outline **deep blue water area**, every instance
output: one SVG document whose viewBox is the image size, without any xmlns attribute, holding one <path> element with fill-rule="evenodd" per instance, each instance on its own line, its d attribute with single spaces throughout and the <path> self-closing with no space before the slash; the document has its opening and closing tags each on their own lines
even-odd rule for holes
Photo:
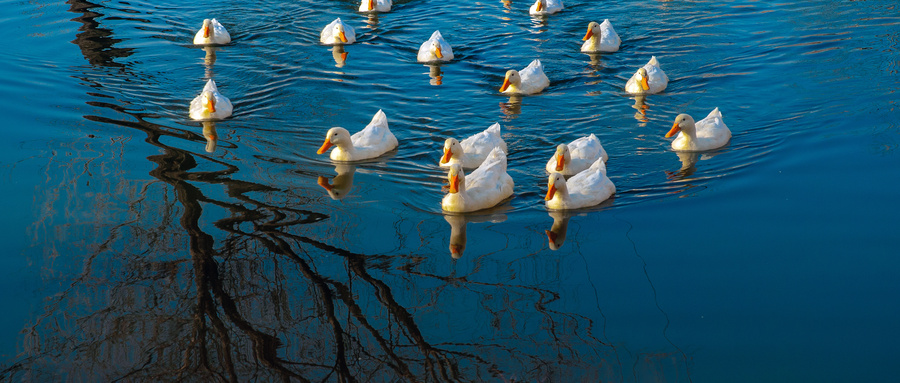
<svg viewBox="0 0 900 383">
<path fill-rule="evenodd" d="M 900 7 L 892 1 L 818 2 L 704 1 L 565 1 L 565 10 L 543 18 L 528 15 L 529 1 L 395 1 L 391 12 L 367 16 L 352 1 L 230 2 L 66 1 L 0 1 L 2 127 L 0 181 L 4 252 L 0 254 L 0 327 L 0 372 L 9 381 L 221 381 L 762 382 L 891 382 L 900 374 L 900 257 L 900 104 Z M 446 171 L 437 166 L 444 140 L 478 133 L 497 121 L 501 124 L 515 196 L 494 208 L 462 216 L 442 213 Z M 547 184 L 546 163 L 558 145 L 594 133 L 608 152 L 607 173 L 618 191 L 600 206 L 554 214 L 543 207 Z M 385 156 L 346 166 L 316 153 L 331 126 L 362 129 L 380 108 L 401 145 Z M 733 135 L 726 147 L 699 153 L 676 153 L 664 136 L 680 112 L 701 119 L 717 106 Z M 234 104 L 233 116 L 210 124 L 190 120 L 187 107 L 209 78 Z M 497 92 L 508 69 L 522 69 L 536 58 L 542 61 L 551 85 L 538 95 L 511 97 Z M 623 91 L 626 80 L 654 55 L 671 81 L 662 93 L 636 97 Z M 609 19 L 623 41 L 618 52 L 588 55 L 579 51 L 588 22 Z M 416 63 L 416 50 L 437 29 L 453 46 L 454 60 L 436 67 Z M 319 44 L 319 31 L 337 16 L 356 29 L 357 42 L 339 49 Z M 232 34 L 230 45 L 202 48 L 191 43 L 204 18 L 217 18 Z M 340 185 L 330 193 L 319 185 L 324 181 Z"/>
</svg>

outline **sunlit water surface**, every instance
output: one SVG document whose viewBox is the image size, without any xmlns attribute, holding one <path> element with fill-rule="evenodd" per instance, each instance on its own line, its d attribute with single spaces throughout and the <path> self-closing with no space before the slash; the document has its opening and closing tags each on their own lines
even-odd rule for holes
<svg viewBox="0 0 900 383">
<path fill-rule="evenodd" d="M 900 264 L 898 249 L 900 11 L 893 1 L 838 2 L 678 1 L 606 2 L 567 0 L 563 12 L 541 19 L 528 16 L 529 2 L 396 1 L 391 13 L 367 16 L 351 1 L 180 2 L 110 1 L 0 2 L 4 57 L 0 62 L 3 213 L 1 349 L 3 376 L 15 381 L 274 381 L 642 381 L 691 382 L 894 381 L 899 374 Z M 516 186 L 514 198 L 487 212 L 447 217 L 440 212 L 444 172 L 436 166 L 444 138 L 469 136 L 496 122 L 501 123 Z M 601 206 L 567 214 L 548 214 L 542 203 L 547 184 L 544 166 L 556 144 L 595 133 L 609 153 L 608 173 L 619 191 Z M 400 149 L 376 160 L 338 167 L 317 151 L 329 126 L 360 130 L 380 108 L 386 113 Z M 734 136 L 725 148 L 697 155 L 675 154 L 663 137 L 678 112 L 701 118 L 718 106 Z M 235 104 L 232 118 L 206 125 L 189 120 L 187 106 L 210 77 Z M 512 98 L 497 93 L 505 70 L 521 68 L 541 58 L 552 84 L 540 95 Z M 624 81 L 655 54 L 671 80 L 665 92 L 638 99 L 624 93 Z M 623 40 L 619 52 L 592 56 L 578 52 L 588 21 L 610 20 Z M 416 49 L 438 28 L 453 47 L 456 60 L 434 68 L 415 63 Z M 205 50 L 191 45 L 192 36 L 207 17 L 216 17 L 232 32 L 232 44 Z M 357 29 L 358 42 L 341 51 L 318 44 L 319 30 L 338 16 Z M 320 178 L 337 185 L 332 194 L 319 186 Z"/>
</svg>

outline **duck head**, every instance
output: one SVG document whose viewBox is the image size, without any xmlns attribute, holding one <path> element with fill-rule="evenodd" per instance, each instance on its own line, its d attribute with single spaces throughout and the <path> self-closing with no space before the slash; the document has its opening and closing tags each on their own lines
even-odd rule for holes
<svg viewBox="0 0 900 383">
<path fill-rule="evenodd" d="M 348 42 L 347 38 L 346 37 L 344 28 L 342 23 L 336 23 L 333 28 L 333 34 L 335 41 L 336 42 L 340 42 L 344 43 Z"/>
<path fill-rule="evenodd" d="M 637 81 L 640 85 L 642 90 L 646 91 L 649 90 L 649 77 L 645 68 L 641 67 L 637 72 L 635 76 Z"/>
<path fill-rule="evenodd" d="M 516 91 L 520 87 L 521 83 L 521 78 L 519 72 L 515 70 L 507 70 L 504 81 L 500 88 L 500 92 L 504 92 L 508 90 Z"/>
<path fill-rule="evenodd" d="M 564 177 L 562 174 L 553 172 L 549 177 L 548 182 L 548 191 L 545 197 L 545 201 L 549 201 L 556 197 L 557 194 L 568 195 L 566 182 Z"/>
<path fill-rule="evenodd" d="M 204 109 L 204 114 L 211 114 L 216 112 L 216 102 L 215 95 L 210 91 L 203 91 L 202 94 L 201 103 Z"/>
<path fill-rule="evenodd" d="M 449 170 L 448 175 L 449 189 L 449 193 L 458 193 L 465 190 L 465 175 L 460 164 L 452 164 Z"/>
<path fill-rule="evenodd" d="M 683 131 L 688 137 L 692 138 L 696 137 L 696 131 L 695 122 L 691 116 L 687 114 L 679 114 L 676 118 L 674 122 L 672 127 L 665 136 L 665 138 L 670 138 L 679 132 Z"/>
<path fill-rule="evenodd" d="M 449 162 L 454 157 L 458 159 L 463 154 L 463 150 L 458 140 L 454 138 L 447 138 L 445 142 L 443 150 L 443 155 L 440 161 L 441 164 L 445 164 Z"/>
<path fill-rule="evenodd" d="M 203 35 L 204 38 L 210 38 L 213 32 L 213 30 L 211 27 L 211 20 L 209 19 L 204 19 L 202 27 Z"/>
<path fill-rule="evenodd" d="M 599 23 L 591 21 L 588 26 L 586 34 L 583 38 L 583 42 L 591 38 L 595 35 L 596 35 L 600 36 L 601 32 L 600 25 Z"/>
<path fill-rule="evenodd" d="M 345 129 L 340 127 L 333 127 L 327 132 L 325 141 L 317 152 L 317 154 L 323 154 L 330 148 L 333 146 L 337 146 L 340 148 L 347 148 L 352 146 L 352 143 L 349 132 Z"/>
<path fill-rule="evenodd" d="M 563 171 L 566 165 L 571 161 L 571 157 L 570 152 L 566 144 L 559 144 L 557 148 L 555 155 L 557 162 L 555 170 L 559 172 Z"/>
<path fill-rule="evenodd" d="M 437 40 L 432 40 L 430 50 L 435 57 L 439 59 L 443 58 L 444 57 L 441 49 L 441 45 L 439 41 Z"/>
</svg>

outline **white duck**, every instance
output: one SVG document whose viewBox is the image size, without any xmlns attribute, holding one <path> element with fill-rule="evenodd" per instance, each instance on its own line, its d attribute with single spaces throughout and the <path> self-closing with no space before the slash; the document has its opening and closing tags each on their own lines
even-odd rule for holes
<svg viewBox="0 0 900 383">
<path fill-rule="evenodd" d="M 672 143 L 672 148 L 677 151 L 701 151 L 714 149 L 726 145 L 731 137 L 731 132 L 722 119 L 722 115 L 718 108 L 715 108 L 707 117 L 695 123 L 692 117 L 687 114 L 679 114 L 676 118 L 672 127 L 665 137 L 669 138 L 677 133 L 678 135 Z"/>
<path fill-rule="evenodd" d="M 539 93 L 549 85 L 549 79 L 545 74 L 541 63 L 537 58 L 525 68 L 520 71 L 512 70 L 507 71 L 503 84 L 500 88 L 500 92 L 507 94 L 518 94 L 527 95 Z"/>
<path fill-rule="evenodd" d="M 658 93 L 665 89 L 669 80 L 667 76 L 660 67 L 658 61 L 654 55 L 649 62 L 637 71 L 627 82 L 624 89 L 629 93 L 634 94 L 645 94 Z"/>
<path fill-rule="evenodd" d="M 210 120 L 223 119 L 232 115 L 233 107 L 229 99 L 219 93 L 214 80 L 210 79 L 206 84 L 200 94 L 191 101 L 190 106 L 190 117 L 195 120 Z"/>
<path fill-rule="evenodd" d="M 567 145 L 563 144 L 558 145 L 555 154 L 547 161 L 546 170 L 550 173 L 556 172 L 565 175 L 572 175 L 580 172 L 586 169 L 599 158 L 604 162 L 608 160 L 608 156 L 600 141 L 594 134 L 576 139 Z"/>
<path fill-rule="evenodd" d="M 390 12 L 392 5 L 392 0 L 362 0 L 359 8 L 359 12 Z"/>
<path fill-rule="evenodd" d="M 548 191 L 545 198 L 545 204 L 548 209 L 555 210 L 566 210 L 582 208 L 597 205 L 604 201 L 614 194 L 616 189 L 613 183 L 606 175 L 606 165 L 601 159 L 597 159 L 589 168 L 573 176 L 567 181 L 561 173 L 553 173 L 549 176 L 548 185 Z"/>
<path fill-rule="evenodd" d="M 495 123 L 483 131 L 469 137 L 460 142 L 454 138 L 449 138 L 445 140 L 443 151 L 443 155 L 439 162 L 439 167 L 449 167 L 453 164 L 458 163 L 464 168 L 476 168 L 485 160 L 493 148 L 498 147 L 505 153 L 508 152 L 507 145 L 501 136 L 501 127 L 499 123 Z"/>
<path fill-rule="evenodd" d="M 202 27 L 194 36 L 193 43 L 198 45 L 226 44 L 230 43 L 231 39 L 230 35 L 223 25 L 219 23 L 216 19 L 204 19 Z"/>
<path fill-rule="evenodd" d="M 589 23 L 586 34 L 583 38 L 584 42 L 581 48 L 581 52 L 591 53 L 604 52 L 617 52 L 622 41 L 607 18 L 600 24 L 593 21 Z"/>
<path fill-rule="evenodd" d="M 467 177 L 459 164 L 452 164 L 448 173 L 449 187 L 449 193 L 442 199 L 442 210 L 449 212 L 470 212 L 493 207 L 513 194 L 514 182 L 507 172 L 507 156 L 499 147 L 493 149 L 482 164 Z"/>
<path fill-rule="evenodd" d="M 536 0 L 534 4 L 530 7 L 529 12 L 532 15 L 547 15 L 555 13 L 563 9 L 564 8 L 562 0 Z"/>
<path fill-rule="evenodd" d="M 351 44 L 356 41 L 355 31 L 354 28 L 342 22 L 340 18 L 337 18 L 326 26 L 322 31 L 320 35 L 320 43 L 328 45 L 334 45 Z"/>
<path fill-rule="evenodd" d="M 444 39 L 439 31 L 435 31 L 428 40 L 421 45 L 418 52 L 417 57 L 418 62 L 427 63 L 432 62 L 451 61 L 454 57 L 451 47 L 448 42 Z"/>
<path fill-rule="evenodd" d="M 375 115 L 372 120 L 365 128 L 351 136 L 346 129 L 339 127 L 332 128 L 327 132 L 325 141 L 316 153 L 323 154 L 331 147 L 335 146 L 329 157 L 335 161 L 357 161 L 377 157 L 397 147 L 399 142 L 389 129 L 387 120 L 383 111 L 379 110 Z"/>
</svg>

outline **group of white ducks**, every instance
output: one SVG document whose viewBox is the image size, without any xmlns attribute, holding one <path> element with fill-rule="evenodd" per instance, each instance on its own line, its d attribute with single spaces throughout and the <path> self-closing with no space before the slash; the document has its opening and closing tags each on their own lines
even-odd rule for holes
<svg viewBox="0 0 900 383">
<path fill-rule="evenodd" d="M 442 210 L 453 213 L 470 212 L 490 208 L 512 196 L 515 183 L 507 172 L 507 146 L 500 134 L 500 125 L 496 123 L 485 130 L 460 141 L 454 138 L 446 139 L 438 166 L 448 169 L 449 193 L 442 199 Z M 596 206 L 613 195 L 617 189 L 606 174 L 607 154 L 596 135 L 592 134 L 559 146 L 546 163 L 546 170 L 549 174 L 545 204 L 550 210 L 567 210 Z M 365 128 L 351 135 L 347 129 L 336 127 L 329 129 L 324 142 L 316 153 L 323 154 L 331 149 L 330 159 L 339 163 L 361 161 L 378 157 L 398 147 L 398 140 L 389 129 L 386 115 L 380 109 Z M 730 133 L 717 107 L 705 118 L 697 122 L 688 114 L 679 114 L 665 137 L 676 136 L 671 147 L 677 151 L 705 151 L 724 146 L 732 138 Z M 508 70 L 499 91 L 505 94 L 530 95 L 542 92 L 550 83 L 539 60 L 534 60 L 524 70 Z M 232 114 L 231 102 L 217 91 L 214 81 L 210 79 L 201 93 L 191 102 L 190 117 L 197 120 L 224 119 Z M 666 89 L 668 78 L 654 55 L 648 63 L 637 70 L 625 85 L 626 92 L 639 95 L 658 93 Z M 589 22 L 581 52 L 616 52 L 622 42 L 608 19 L 601 23 Z M 454 59 L 452 48 L 438 30 L 420 46 L 416 59 L 423 63 L 447 62 Z M 355 30 L 338 18 L 326 26 L 320 34 L 320 43 L 327 45 L 344 45 L 356 42 Z M 228 44 L 231 39 L 224 27 L 214 19 L 206 19 L 194 39 L 194 44 L 203 45 Z M 530 8 L 531 15 L 548 15 L 564 9 L 561 0 L 537 0 Z M 361 0 L 359 12 L 390 12 L 392 5 L 391 0 Z M 463 169 L 474 169 L 467 175 Z"/>
</svg>

